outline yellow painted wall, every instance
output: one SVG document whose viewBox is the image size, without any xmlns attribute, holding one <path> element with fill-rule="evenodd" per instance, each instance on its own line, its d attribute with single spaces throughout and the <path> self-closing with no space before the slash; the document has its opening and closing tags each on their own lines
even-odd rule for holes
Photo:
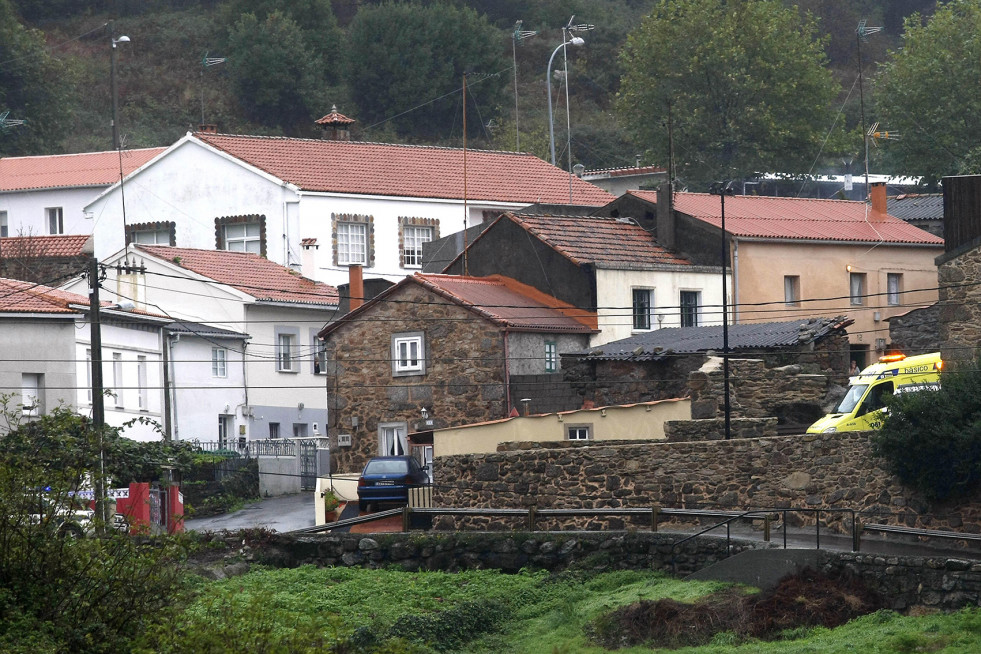
<svg viewBox="0 0 981 654">
<path fill-rule="evenodd" d="M 690 401 L 686 399 L 670 399 L 628 406 L 619 406 L 514 418 L 468 426 L 449 428 L 434 431 L 434 456 L 444 456 L 495 452 L 499 443 L 521 441 L 566 441 L 566 428 L 571 425 L 591 425 L 591 436 L 594 441 L 664 439 L 664 421 L 690 419 Z"/>
</svg>

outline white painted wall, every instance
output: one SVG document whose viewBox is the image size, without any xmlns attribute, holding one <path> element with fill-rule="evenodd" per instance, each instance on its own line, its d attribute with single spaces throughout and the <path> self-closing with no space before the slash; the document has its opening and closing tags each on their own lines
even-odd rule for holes
<svg viewBox="0 0 981 654">
<path fill-rule="evenodd" d="M 699 325 L 721 325 L 722 285 L 721 273 L 649 270 L 645 271 L 605 269 L 599 268 L 596 272 L 597 295 L 598 301 L 598 325 L 601 331 L 593 337 L 590 343 L 591 347 L 629 337 L 637 332 L 632 329 L 632 288 L 653 288 L 655 299 L 655 315 L 664 315 L 664 322 L 652 321 L 652 329 L 674 327 L 680 327 L 680 291 L 701 291 L 701 302 Z M 726 279 L 731 313 L 731 274 Z"/>
<path fill-rule="evenodd" d="M 171 364 L 174 393 L 174 440 L 218 441 L 218 416 L 224 415 L 229 417 L 229 438 L 234 441 L 241 435 L 248 437 L 249 419 L 242 414 L 246 403 L 243 341 L 239 339 L 213 339 L 174 334 L 171 338 Z M 216 347 L 224 348 L 226 352 L 226 375 L 219 378 L 212 373 L 212 349 Z M 240 434 L 240 428 L 244 426 L 246 433 Z"/>
<path fill-rule="evenodd" d="M 78 235 L 87 235 L 92 233 L 92 221 L 84 219 L 84 207 L 107 187 L 101 186 L 77 188 L 45 189 L 40 190 L 8 192 L 0 193 L 0 211 L 7 211 L 8 236 L 51 235 L 45 209 L 49 207 L 63 207 L 63 234 Z"/>
</svg>

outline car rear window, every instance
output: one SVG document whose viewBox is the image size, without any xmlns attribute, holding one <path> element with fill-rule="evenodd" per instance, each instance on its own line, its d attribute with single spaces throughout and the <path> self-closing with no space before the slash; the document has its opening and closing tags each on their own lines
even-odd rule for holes
<svg viewBox="0 0 981 654">
<path fill-rule="evenodd" d="M 407 460 L 371 460 L 367 465 L 363 474 L 369 474 L 373 475 L 380 474 L 406 474 L 408 470 Z"/>
</svg>

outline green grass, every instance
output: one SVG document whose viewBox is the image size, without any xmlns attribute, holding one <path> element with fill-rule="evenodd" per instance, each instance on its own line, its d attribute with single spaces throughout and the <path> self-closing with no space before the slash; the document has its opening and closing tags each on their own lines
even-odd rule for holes
<svg viewBox="0 0 981 654">
<path fill-rule="evenodd" d="M 146 652 L 238 651 L 427 653 L 453 651 L 487 654 L 506 651 L 529 654 L 598 653 L 608 651 L 587 643 L 584 628 L 588 622 L 615 608 L 641 600 L 673 599 L 690 602 L 724 587 L 715 582 L 684 582 L 651 572 L 622 571 L 597 574 L 528 572 L 510 576 L 496 571 L 472 571 L 452 574 L 309 567 L 287 570 L 260 570 L 235 579 L 195 584 L 199 595 L 174 620 L 180 627 L 156 634 Z M 616 650 L 624 654 L 673 651 L 686 654 L 761 653 L 800 654 L 941 652 L 952 653 L 981 651 L 981 609 L 911 618 L 887 610 L 866 616 L 836 629 L 800 629 L 775 642 L 741 642 L 733 634 L 718 634 L 711 645 L 673 650 L 660 650 L 638 647 Z"/>
</svg>

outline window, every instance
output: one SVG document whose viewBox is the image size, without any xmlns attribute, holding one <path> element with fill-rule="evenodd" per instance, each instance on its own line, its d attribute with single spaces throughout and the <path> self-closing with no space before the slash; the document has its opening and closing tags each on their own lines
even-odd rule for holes
<svg viewBox="0 0 981 654">
<path fill-rule="evenodd" d="M 296 335 L 289 333 L 278 333 L 276 342 L 277 350 L 277 370 L 284 372 L 294 372 L 294 360 L 296 352 Z"/>
<path fill-rule="evenodd" d="M 680 296 L 681 322 L 681 327 L 697 327 L 699 322 L 700 296 L 700 291 L 681 291 Z"/>
<path fill-rule="evenodd" d="M 866 292 L 866 273 L 850 273 L 850 303 L 853 305 L 863 305 Z"/>
<path fill-rule="evenodd" d="M 313 368 L 313 373 L 317 375 L 326 374 L 326 352 L 324 343 L 317 337 L 316 332 L 312 336 Z"/>
<path fill-rule="evenodd" d="M 140 410 L 145 411 L 149 410 L 148 403 L 147 374 L 147 357 L 140 355 L 137 360 L 138 394 L 138 405 Z"/>
<path fill-rule="evenodd" d="M 367 225 L 363 223 L 354 223 L 340 222 L 337 227 L 338 264 L 358 264 L 365 265 L 367 261 Z"/>
<path fill-rule="evenodd" d="M 423 263 L 423 244 L 431 241 L 437 237 L 436 232 L 435 220 L 431 219 L 399 217 L 400 226 L 401 267 L 421 267 Z"/>
<path fill-rule="evenodd" d="M 117 352 L 112 354 L 112 360 L 113 382 L 112 387 L 114 391 L 115 401 L 115 407 L 120 408 L 124 407 L 122 387 L 123 380 L 122 359 L 122 354 Z"/>
<path fill-rule="evenodd" d="M 636 289 L 632 289 L 633 325 L 633 330 L 651 330 L 653 322 L 652 320 L 654 307 L 654 291 L 651 289 Z"/>
<path fill-rule="evenodd" d="M 558 358 L 557 343 L 553 341 L 545 341 L 545 371 L 550 373 L 556 371 L 558 367 Z"/>
<path fill-rule="evenodd" d="M 218 438 L 219 446 L 222 450 L 227 447 L 229 438 L 231 434 L 231 416 L 227 415 L 218 415 Z"/>
<path fill-rule="evenodd" d="M 9 237 L 8 216 L 6 211 L 0 211 L 0 237 Z"/>
<path fill-rule="evenodd" d="M 212 376 L 216 378 L 225 378 L 227 375 L 227 351 L 225 348 L 217 347 L 212 347 Z"/>
<path fill-rule="evenodd" d="M 900 273 L 887 273 L 887 304 L 891 306 L 897 306 L 901 304 L 902 282 L 904 276 Z"/>
<path fill-rule="evenodd" d="M 22 415 L 32 417 L 41 415 L 43 411 L 41 400 L 41 394 L 43 387 L 43 374 L 31 373 L 22 373 L 22 391 L 21 395 Z"/>
<path fill-rule="evenodd" d="M 591 425 L 570 425 L 566 427 L 566 432 L 568 440 L 581 441 L 590 439 L 591 433 Z"/>
<path fill-rule="evenodd" d="M 276 422 L 270 422 L 268 426 L 269 426 L 269 439 L 278 439 L 280 436 L 280 423 Z"/>
<path fill-rule="evenodd" d="M 175 235 L 175 224 L 172 220 L 167 222 L 153 222 L 128 225 L 126 228 L 127 243 L 134 243 L 139 244 L 173 246 L 176 244 Z"/>
<path fill-rule="evenodd" d="M 45 209 L 48 226 L 49 230 L 49 234 L 54 235 L 64 234 L 63 213 L 63 207 L 52 207 Z"/>
<path fill-rule="evenodd" d="M 392 336 L 392 355 L 393 375 L 425 374 L 425 368 L 424 338 L 420 331 L 415 333 L 400 334 Z"/>
<path fill-rule="evenodd" d="M 265 216 L 256 214 L 215 218 L 216 236 L 216 249 L 240 252 L 249 252 L 266 256 L 266 237 Z"/>
<path fill-rule="evenodd" d="M 784 276 L 784 283 L 785 305 L 788 306 L 800 306 L 800 276 Z"/>
<path fill-rule="evenodd" d="M 379 455 L 384 456 L 400 456 L 408 453 L 407 430 L 405 423 L 383 423 L 378 426 L 379 446 Z"/>
</svg>

